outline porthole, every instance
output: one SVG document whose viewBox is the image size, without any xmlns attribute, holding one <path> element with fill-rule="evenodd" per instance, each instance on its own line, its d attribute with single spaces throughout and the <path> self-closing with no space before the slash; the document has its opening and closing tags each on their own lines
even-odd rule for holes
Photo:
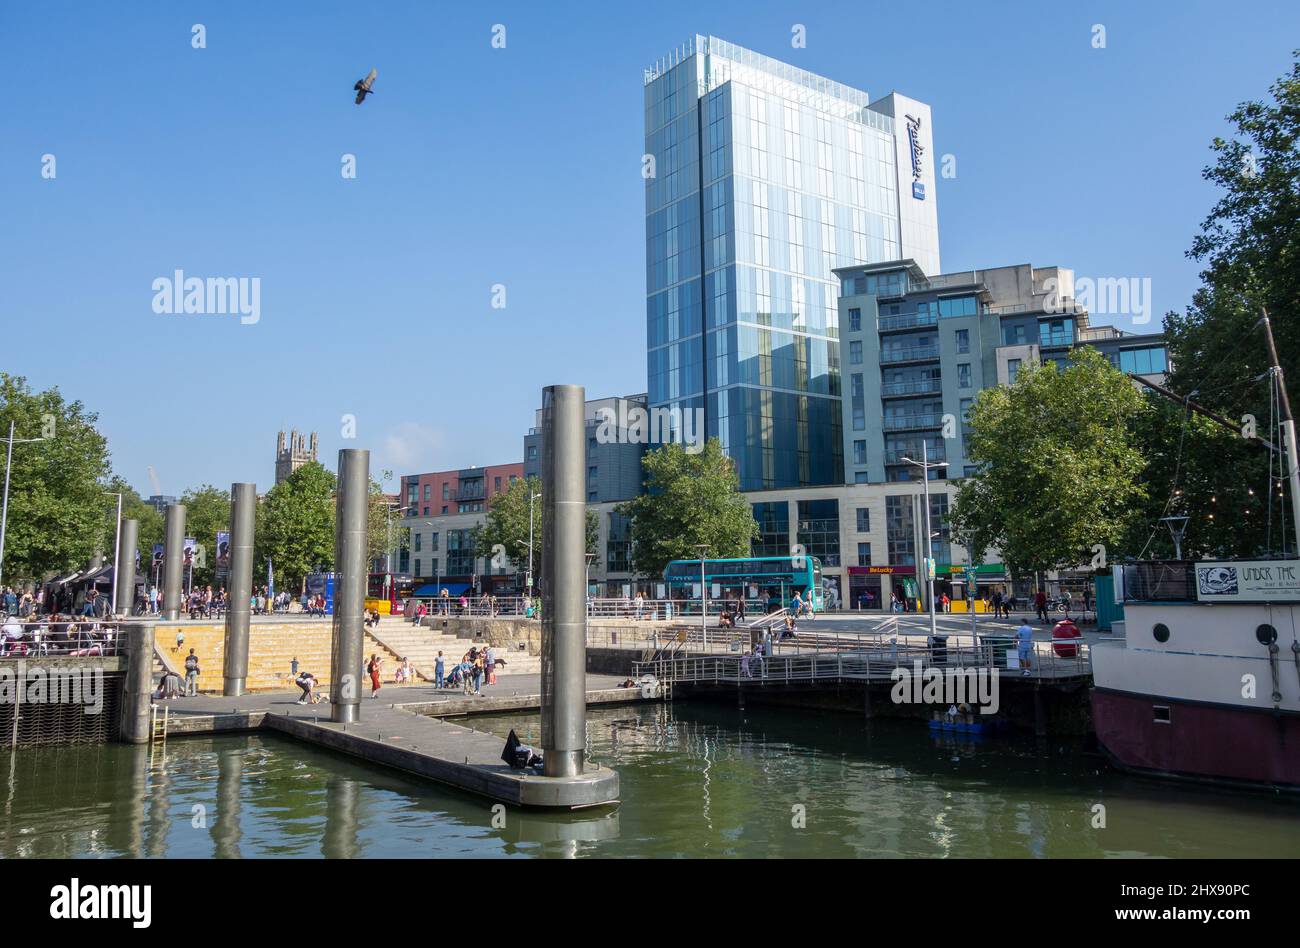
<svg viewBox="0 0 1300 948">
<path fill-rule="evenodd" d="M 1259 643 L 1266 646 L 1271 644 L 1277 640 L 1277 632 L 1275 628 L 1268 624 L 1261 624 L 1256 628 L 1255 635 Z"/>
<path fill-rule="evenodd" d="M 1163 623 L 1157 623 L 1153 628 L 1152 633 L 1155 640 L 1160 643 L 1164 643 L 1168 641 L 1170 637 L 1170 631 L 1167 625 Z"/>
</svg>

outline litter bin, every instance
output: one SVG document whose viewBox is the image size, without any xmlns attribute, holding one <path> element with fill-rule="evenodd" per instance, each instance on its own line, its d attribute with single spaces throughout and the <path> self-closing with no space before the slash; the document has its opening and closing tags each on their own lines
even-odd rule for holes
<svg viewBox="0 0 1300 948">
<path fill-rule="evenodd" d="M 948 639 L 947 635 L 936 634 L 928 637 L 928 643 L 930 651 L 931 665 L 946 665 L 947 659 L 947 653 L 946 644 Z"/>
<path fill-rule="evenodd" d="M 980 635 L 981 644 L 989 646 L 991 653 L 993 666 L 997 668 L 1008 668 L 1008 653 L 1015 641 L 1015 637 L 1001 634 Z"/>
</svg>

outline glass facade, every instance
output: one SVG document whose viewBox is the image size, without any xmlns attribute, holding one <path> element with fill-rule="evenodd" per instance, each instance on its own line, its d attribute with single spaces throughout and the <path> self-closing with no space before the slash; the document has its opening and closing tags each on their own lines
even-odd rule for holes
<svg viewBox="0 0 1300 948">
<path fill-rule="evenodd" d="M 889 565 L 915 565 L 915 531 L 913 498 L 908 495 L 890 495 L 885 498 L 886 502 L 886 532 L 888 559 Z"/>
<path fill-rule="evenodd" d="M 752 552 L 754 556 L 790 556 L 789 523 L 789 506 L 786 501 L 757 503 L 753 505 L 752 511 L 759 528 L 759 536 L 752 542 Z"/>
<path fill-rule="evenodd" d="M 836 267 L 896 259 L 900 248 L 893 119 L 869 109 L 866 94 L 713 38 L 698 37 L 685 54 L 647 74 L 645 92 L 645 152 L 654 158 L 654 173 L 646 179 L 648 405 L 704 413 L 706 435 L 717 438 L 736 463 L 742 490 L 837 484 L 844 479 Z"/>
<path fill-rule="evenodd" d="M 820 559 L 823 566 L 840 566 L 840 546 L 838 504 L 837 499 L 821 499 L 817 500 L 798 501 L 798 521 L 797 542 L 809 556 L 814 556 Z"/>
<path fill-rule="evenodd" d="M 446 568 L 447 574 L 456 576 L 472 574 L 475 570 L 475 553 L 472 529 L 447 530 L 447 563 Z"/>
<path fill-rule="evenodd" d="M 611 572 L 631 572 L 631 558 L 632 546 L 630 530 L 630 517 L 611 511 L 608 515 L 608 526 L 606 560 L 606 571 Z"/>
<path fill-rule="evenodd" d="M 1109 356 L 1111 363 L 1122 372 L 1145 375 L 1165 373 L 1169 368 L 1165 346 L 1149 346 L 1122 350 Z"/>
</svg>

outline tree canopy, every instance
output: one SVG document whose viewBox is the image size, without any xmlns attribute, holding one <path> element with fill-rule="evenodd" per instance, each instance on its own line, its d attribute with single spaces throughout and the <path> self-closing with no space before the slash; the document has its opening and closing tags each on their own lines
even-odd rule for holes
<svg viewBox="0 0 1300 948">
<path fill-rule="evenodd" d="M 689 453 L 681 444 L 669 443 L 646 453 L 643 459 L 646 492 L 620 507 L 618 511 L 630 516 L 634 568 L 642 576 L 659 576 L 672 559 L 699 559 L 703 544 L 706 557 L 741 557 L 750 555 L 751 545 L 759 530 L 747 500 L 739 491 L 739 479 L 733 462 L 724 454 L 720 442 L 714 437 L 697 453 Z"/>
<path fill-rule="evenodd" d="M 977 558 L 994 546 L 1014 573 L 1072 567 L 1092 562 L 1099 545 L 1113 553 L 1139 517 L 1149 490 L 1140 477 L 1147 464 L 1134 435 L 1134 426 L 1148 407 L 1130 380 L 1094 348 L 1075 349 L 1064 371 L 1052 363 L 1022 367 L 1014 385 L 986 389 L 976 398 L 969 415 L 968 457 L 980 468 L 978 476 L 961 482 L 949 519 L 956 535 L 973 543 Z"/>
<path fill-rule="evenodd" d="M 1268 370 L 1268 354 L 1258 324 L 1263 309 L 1269 310 L 1291 401 L 1300 405 L 1300 159 L 1300 54 L 1298 50 L 1290 72 L 1277 80 L 1270 89 L 1273 101 L 1244 102 L 1227 117 L 1237 130 L 1234 138 L 1215 138 L 1210 147 L 1218 158 L 1202 175 L 1222 190 L 1187 255 L 1202 264 L 1202 285 L 1183 314 L 1169 313 L 1164 323 L 1175 368 L 1169 383 L 1180 394 L 1196 393 L 1197 400 L 1237 418 L 1245 411 L 1264 419 L 1268 412 L 1268 388 L 1257 381 Z"/>
<path fill-rule="evenodd" d="M 301 589 L 307 573 L 332 568 L 334 552 L 334 530 L 335 518 L 334 495 L 337 477 L 315 461 L 303 465 L 269 491 L 259 506 L 256 529 L 254 583 L 258 584 L 259 570 L 264 569 L 267 558 L 271 558 L 278 588 Z"/>
<path fill-rule="evenodd" d="M 2 579 L 6 585 L 43 579 L 48 574 L 83 566 L 96 551 L 111 551 L 117 504 L 105 492 L 110 469 L 107 441 L 94 427 L 97 417 L 79 401 L 67 402 L 56 387 L 35 393 L 25 378 L 0 372 L 0 437 L 7 438 L 12 421 L 15 439 L 43 439 L 13 446 Z"/>
<path fill-rule="evenodd" d="M 538 477 L 514 480 L 502 493 L 494 495 L 483 523 L 475 529 L 473 537 L 476 554 L 491 561 L 494 548 L 499 544 L 516 569 L 523 570 L 527 568 L 530 515 L 529 494 L 537 495 L 532 512 L 534 587 L 539 585 L 538 579 L 543 573 L 543 526 L 542 505 L 544 501 L 544 485 Z M 599 521 L 594 511 L 588 510 L 586 514 L 586 552 L 598 553 Z"/>
</svg>

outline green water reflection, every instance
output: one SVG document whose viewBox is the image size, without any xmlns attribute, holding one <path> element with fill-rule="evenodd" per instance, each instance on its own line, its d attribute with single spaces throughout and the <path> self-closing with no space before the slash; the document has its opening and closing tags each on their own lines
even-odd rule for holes
<svg viewBox="0 0 1300 948">
<path fill-rule="evenodd" d="M 621 772 L 622 804 L 582 814 L 494 814 L 491 803 L 266 734 L 172 741 L 163 750 L 119 745 L 18 751 L 4 757 L 0 852 L 5 857 L 226 857 L 287 856 L 316 857 L 741 856 L 901 857 L 970 856 L 1294 856 L 1300 852 L 1300 801 L 1261 795 L 1217 792 L 1122 776 L 1074 743 L 936 738 L 914 722 L 864 722 L 852 715 L 678 704 L 604 709 L 589 714 L 590 754 Z M 478 719 L 473 726 L 505 735 L 514 726 L 525 740 L 538 739 L 537 715 Z M 1106 827 L 1094 827 L 1101 805 Z"/>
</svg>

